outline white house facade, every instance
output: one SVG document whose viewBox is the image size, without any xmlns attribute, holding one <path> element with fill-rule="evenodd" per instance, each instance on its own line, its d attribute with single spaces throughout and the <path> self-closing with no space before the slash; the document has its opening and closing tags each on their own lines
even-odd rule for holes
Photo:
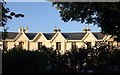
<svg viewBox="0 0 120 75">
<path fill-rule="evenodd" d="M 89 48 L 94 47 L 96 44 L 104 42 L 105 43 L 115 47 L 118 47 L 120 44 L 119 42 L 113 40 L 114 37 L 111 38 L 111 35 L 106 35 L 99 32 L 91 32 L 90 29 L 86 29 L 86 27 L 83 32 L 62 33 L 60 29 L 55 28 L 53 33 L 44 33 L 40 32 L 36 33 L 30 33 L 28 32 L 28 28 L 27 26 L 25 30 L 24 27 L 20 27 L 19 30 L 19 32 L 8 32 L 7 35 L 6 40 L 3 40 L 1 35 L 0 37 L 0 46 L 1 50 L 3 47 L 2 45 L 4 41 L 5 43 L 5 45 L 8 50 L 16 46 L 18 46 L 24 49 L 29 50 L 35 50 L 40 49 L 41 45 L 45 45 L 45 46 L 50 48 L 51 46 L 54 49 L 60 50 L 64 53 L 66 50 L 70 50 L 75 47 L 78 48 L 83 48 L 81 47 Z M 0 34 L 2 35 L 1 31 Z"/>
</svg>

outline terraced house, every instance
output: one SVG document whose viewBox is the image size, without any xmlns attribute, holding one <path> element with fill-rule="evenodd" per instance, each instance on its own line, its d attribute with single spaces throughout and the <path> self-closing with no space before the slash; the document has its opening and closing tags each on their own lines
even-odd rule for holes
<svg viewBox="0 0 120 75">
<path fill-rule="evenodd" d="M 116 41 L 113 40 L 114 37 L 111 38 L 111 35 L 106 35 L 99 32 L 91 32 L 90 28 L 88 27 L 87 29 L 86 26 L 83 30 L 83 32 L 62 33 L 60 29 L 55 27 L 54 32 L 50 33 L 44 33 L 40 32 L 36 33 L 29 33 L 28 28 L 29 27 L 23 28 L 25 27 L 20 27 L 18 32 L 9 32 L 8 31 L 7 36 L 5 40 L 2 39 L 2 36 L 0 36 L 0 45 L 2 49 L 3 45 L 2 47 L 3 41 L 5 46 L 8 50 L 10 49 L 16 46 L 17 46 L 24 49 L 29 50 L 35 50 L 40 49 L 41 46 L 44 45 L 47 47 L 53 47 L 51 48 L 59 50 L 64 53 L 67 50 L 71 50 L 73 48 L 89 48 L 93 47 L 98 44 L 100 45 L 100 44 L 102 45 L 107 44 L 111 46 L 118 47 L 120 43 Z M 2 34 L 1 32 L 0 34 Z"/>
</svg>

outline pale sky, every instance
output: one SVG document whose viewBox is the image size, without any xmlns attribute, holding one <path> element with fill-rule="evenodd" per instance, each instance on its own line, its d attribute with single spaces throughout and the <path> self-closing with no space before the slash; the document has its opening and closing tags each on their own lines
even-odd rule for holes
<svg viewBox="0 0 120 75">
<path fill-rule="evenodd" d="M 47 0 L 3 0 L 6 2 L 47 2 Z"/>
<path fill-rule="evenodd" d="M 11 11 L 13 11 L 17 13 L 21 13 L 25 15 L 25 17 L 23 18 L 14 18 L 11 20 L 9 20 L 6 26 L 10 27 L 9 28 L 9 30 L 7 31 L 17 32 L 19 27 L 22 26 L 26 27 L 27 25 L 29 28 L 29 32 L 53 32 L 53 30 L 55 26 L 60 28 L 61 30 L 61 32 L 79 32 L 83 31 L 83 29 L 85 25 L 86 24 L 82 24 L 79 22 L 74 21 L 64 22 L 62 21 L 58 10 L 54 7 L 52 5 L 50 2 L 7 2 L 7 7 L 9 7 Z M 95 32 L 98 31 L 96 32 L 101 31 L 99 30 L 101 29 L 96 26 L 94 26 L 90 25 L 91 30 Z M 86 25 L 87 27 L 87 24 Z"/>
</svg>

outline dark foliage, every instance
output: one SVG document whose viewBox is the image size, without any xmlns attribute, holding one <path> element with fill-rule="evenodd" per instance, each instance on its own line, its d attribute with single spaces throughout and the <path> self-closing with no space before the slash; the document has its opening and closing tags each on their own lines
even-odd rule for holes
<svg viewBox="0 0 120 75">
<path fill-rule="evenodd" d="M 16 14 L 15 12 L 9 11 L 11 10 L 7 7 L 6 6 L 6 2 L 2 1 L 0 1 L 0 27 L 3 27 L 2 36 L 2 40 L 5 40 L 7 36 L 7 33 L 8 27 L 5 27 L 5 26 L 7 23 L 7 21 L 13 19 L 14 16 L 16 18 L 23 17 L 25 16 L 22 14 Z M 4 46 L 5 42 L 3 42 L 3 50 L 6 50 L 5 45 Z"/>
<path fill-rule="evenodd" d="M 0 15 L 1 13 L 0 18 L 0 27 L 4 27 L 6 25 L 7 21 L 12 19 L 14 17 L 18 18 L 19 17 L 24 17 L 24 15 L 22 14 L 16 14 L 15 12 L 9 11 L 11 10 L 7 7 L 6 6 L 6 2 L 2 1 L 0 1 L 0 8 L 1 6 L 0 11 Z"/>
<path fill-rule="evenodd" d="M 59 10 L 60 16 L 64 22 L 72 21 L 76 21 L 79 22 L 79 20 L 82 24 L 84 22 L 89 24 L 90 23 L 91 23 L 98 26 L 99 27 L 101 27 L 102 31 L 102 33 L 104 33 L 118 36 L 119 37 L 115 39 L 120 41 L 120 2 L 116 2 L 110 3 L 111 2 L 107 3 L 109 2 L 104 3 L 106 2 L 102 3 L 98 2 L 97 3 L 93 2 L 52 2 L 53 5 Z"/>
<path fill-rule="evenodd" d="M 51 48 L 46 48 L 44 45 L 40 50 L 32 51 L 27 51 L 22 49 L 16 48 L 14 48 L 9 51 L 3 53 L 3 71 L 3 75 L 20 74 L 22 75 L 27 74 L 34 74 L 32 75 L 41 74 L 55 75 L 58 74 L 72 74 L 70 75 L 77 74 L 112 74 L 119 73 L 120 71 L 120 59 L 119 61 L 120 55 L 120 50 L 113 49 L 115 50 L 111 51 L 105 47 L 102 47 L 94 49 L 75 49 L 70 52 L 71 51 L 68 51 L 64 54 L 61 55 L 59 51 L 55 50 L 54 50 Z"/>
</svg>

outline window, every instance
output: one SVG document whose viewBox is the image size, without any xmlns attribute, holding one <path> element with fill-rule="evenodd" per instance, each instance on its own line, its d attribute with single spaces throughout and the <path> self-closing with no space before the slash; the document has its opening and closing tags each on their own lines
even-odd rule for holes
<svg viewBox="0 0 120 75">
<path fill-rule="evenodd" d="M 76 49 L 76 42 L 72 42 L 71 45 L 72 49 Z"/>
<path fill-rule="evenodd" d="M 61 42 L 56 42 L 56 48 L 57 50 L 61 50 Z"/>
<path fill-rule="evenodd" d="M 42 45 L 42 42 L 38 42 L 38 49 L 40 49 Z"/>
<path fill-rule="evenodd" d="M 112 48 L 113 47 L 113 43 L 114 42 L 110 41 L 108 43 L 109 46 L 107 47 Z"/>
<path fill-rule="evenodd" d="M 3 45 L 4 48 L 3 49 L 7 50 L 8 46 L 7 42 L 3 42 L 4 47 Z"/>
<path fill-rule="evenodd" d="M 19 42 L 19 48 L 23 48 L 24 42 L 20 41 L 22 42 Z"/>
<path fill-rule="evenodd" d="M 91 42 L 87 42 L 87 48 L 91 48 Z"/>
</svg>

